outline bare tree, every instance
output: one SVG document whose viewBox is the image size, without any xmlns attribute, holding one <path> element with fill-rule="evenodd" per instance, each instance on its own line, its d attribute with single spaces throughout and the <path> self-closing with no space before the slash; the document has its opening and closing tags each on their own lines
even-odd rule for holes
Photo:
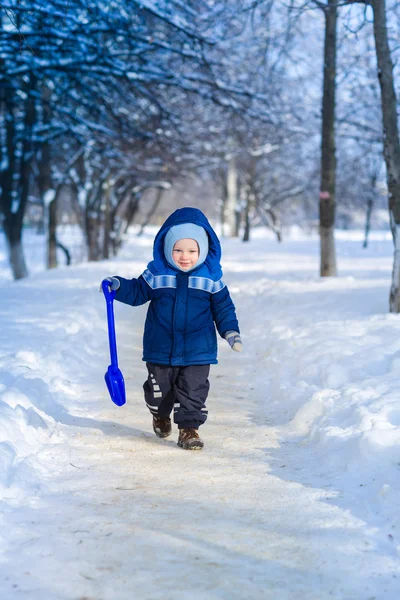
<svg viewBox="0 0 400 600">
<path fill-rule="evenodd" d="M 103 193 L 108 187 L 107 181 L 118 175 L 127 165 L 124 149 L 140 139 L 143 145 L 150 143 L 154 152 L 166 122 L 172 124 L 169 133 L 179 138 L 178 121 L 172 99 L 177 89 L 187 106 L 192 96 L 197 95 L 205 102 L 240 111 L 239 97 L 251 105 L 254 97 L 262 98 L 233 77 L 223 77 L 229 71 L 213 55 L 213 49 L 230 30 L 229 23 L 234 21 L 236 30 L 240 32 L 242 15 L 247 17 L 247 3 L 237 0 L 240 19 L 232 8 L 217 10 L 203 2 L 197 11 L 188 3 L 174 2 L 172 10 L 169 2 L 143 3 L 136 0 L 116 0 L 111 9 L 107 3 L 72 0 L 66 4 L 51 0 L 42 5 L 34 0 L 9 0 L 6 6 L 0 5 L 0 160 L 3 184 L 0 189 L 0 209 L 14 277 L 19 278 L 27 274 L 22 245 L 22 227 L 29 191 L 32 185 L 39 187 L 33 167 L 35 159 L 37 171 L 44 169 L 40 184 L 40 196 L 48 202 L 48 223 L 52 226 L 49 238 L 49 266 L 55 266 L 57 197 L 53 188 L 45 190 L 52 182 L 44 156 L 56 156 L 49 147 L 56 137 L 62 138 L 63 148 L 66 140 L 70 147 L 63 156 L 58 152 L 60 162 L 68 162 L 79 146 L 94 142 L 94 148 L 103 148 L 107 136 L 109 150 L 98 157 L 97 164 L 102 164 L 99 179 L 91 182 L 90 205 L 85 221 L 91 256 L 97 256 L 100 248 L 107 254 L 109 246 L 108 232 L 101 245 L 97 230 L 101 221 L 109 233 L 112 216 L 111 202 L 115 195 L 111 188 L 108 196 Z M 107 214 L 100 218 L 101 210 Z"/>
<path fill-rule="evenodd" d="M 171 187 L 171 183 L 164 181 L 166 182 L 156 182 L 150 183 L 145 187 L 152 187 L 156 189 L 156 194 L 152 205 L 150 209 L 146 215 L 141 225 L 138 235 L 139 237 L 143 234 L 146 227 L 150 222 L 152 218 L 156 212 L 162 200 L 163 195 L 165 191 Z"/>
<path fill-rule="evenodd" d="M 393 71 L 393 64 L 388 36 L 386 0 L 348 0 L 345 4 L 364 4 L 372 7 L 373 15 L 373 27 L 378 70 L 378 77 L 381 93 L 381 102 L 383 133 L 383 147 L 386 166 L 386 177 L 389 196 L 389 213 L 394 245 L 394 256 L 389 303 L 390 311 L 396 313 L 400 313 L 400 145 L 397 115 L 397 103 Z"/>
<path fill-rule="evenodd" d="M 19 279 L 27 276 L 27 269 L 24 256 L 22 242 L 22 230 L 23 220 L 28 198 L 31 174 L 30 170 L 33 157 L 33 132 L 36 116 L 35 100 L 36 88 L 36 78 L 32 75 L 27 77 L 23 87 L 24 100 L 21 104 L 20 98 L 14 86 L 8 81 L 4 86 L 0 86 L 0 101 L 4 125 L 3 142 L 1 146 L 2 182 L 0 200 L 0 207 L 3 218 L 3 226 L 9 251 L 10 261 L 15 279 Z"/>
<path fill-rule="evenodd" d="M 381 97 L 383 128 L 384 156 L 386 164 L 387 180 L 389 195 L 389 209 L 394 245 L 394 257 L 390 295 L 390 312 L 400 313 L 400 147 L 397 114 L 397 104 L 393 73 L 393 65 L 388 38 L 386 16 L 386 0 L 370 0 L 374 15 L 374 34 L 378 67 L 378 75 L 381 91 Z"/>
<path fill-rule="evenodd" d="M 337 275 L 334 233 L 336 200 L 335 195 L 336 171 L 335 128 L 336 65 L 337 39 L 337 0 L 327 0 L 327 4 L 317 3 L 322 9 L 325 19 L 324 66 L 322 111 L 321 162 L 321 178 L 319 200 L 320 232 L 320 276 L 333 276 Z"/>
</svg>

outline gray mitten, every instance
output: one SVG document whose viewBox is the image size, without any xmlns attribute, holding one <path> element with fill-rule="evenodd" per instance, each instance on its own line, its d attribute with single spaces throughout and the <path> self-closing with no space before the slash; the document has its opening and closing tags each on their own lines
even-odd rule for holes
<svg viewBox="0 0 400 600">
<path fill-rule="evenodd" d="M 228 342 L 232 350 L 233 350 L 237 352 L 241 352 L 242 350 L 242 343 L 241 338 L 239 333 L 235 331 L 229 331 L 225 333 L 224 337 Z"/>
<path fill-rule="evenodd" d="M 114 277 L 108 277 L 103 280 L 109 282 L 109 286 L 112 291 L 114 291 L 118 290 L 120 286 L 120 282 L 118 278 Z M 99 291 L 102 292 L 102 282 L 100 285 Z"/>
</svg>

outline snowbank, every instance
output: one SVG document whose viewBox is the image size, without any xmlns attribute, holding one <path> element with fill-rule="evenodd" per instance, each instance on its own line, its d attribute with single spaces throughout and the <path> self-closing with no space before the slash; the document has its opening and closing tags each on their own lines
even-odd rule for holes
<svg viewBox="0 0 400 600">
<path fill-rule="evenodd" d="M 122 578 L 137 582 L 138 598 L 148 598 L 142 590 L 151 589 L 155 598 L 174 598 L 172 587 L 165 597 L 145 566 L 145 557 L 156 551 L 162 564 L 160 577 L 175 579 L 184 567 L 183 556 L 190 556 L 189 572 L 200 587 L 198 598 L 292 598 L 295 593 L 311 598 L 361 598 L 376 595 L 381 585 L 371 573 L 371 563 L 384 572 L 388 598 L 395 598 L 398 557 L 400 440 L 400 316 L 387 313 L 392 256 L 391 237 L 378 233 L 365 251 L 357 235 L 338 236 L 340 277 L 322 280 L 318 276 L 318 239 L 298 236 L 282 244 L 258 236 L 248 245 L 236 240 L 224 240 L 224 273 L 238 310 L 245 351 L 235 357 L 221 341 L 221 364 L 212 372 L 211 421 L 205 426 L 206 450 L 198 458 L 176 453 L 176 444 L 155 439 L 140 399 L 145 370 L 140 360 L 142 327 L 146 306 L 133 310 L 119 304 L 117 311 L 118 339 L 121 367 L 128 385 L 128 413 L 111 405 L 103 379 L 108 362 L 104 300 L 98 290 L 100 279 L 109 274 L 138 275 L 145 267 L 151 253 L 152 237 L 132 238 L 117 261 L 57 269 L 3 287 L 0 315 L 0 495 L 2 503 L 2 544 L 12 558 L 2 561 L 32 600 L 93 596 L 112 600 L 117 584 L 118 600 L 131 597 Z M 123 526 L 128 521 L 137 547 L 133 560 L 141 565 L 141 576 L 113 563 L 119 578 L 92 582 L 91 568 L 102 563 L 103 535 L 120 536 L 110 552 L 119 555 L 119 544 L 128 544 Z M 38 547 L 44 569 L 34 582 L 20 573 L 32 571 L 30 554 L 22 553 L 22 544 L 40 535 L 31 531 L 31 521 L 47 522 L 49 511 L 60 519 L 65 547 L 51 547 L 54 520 L 43 526 Z M 94 530 L 97 536 L 80 566 L 74 539 Z M 221 557 L 225 578 L 204 596 L 203 575 L 218 579 Z M 53 579 L 67 555 L 72 581 Z M 188 496 L 197 505 L 195 525 L 182 509 Z M 126 513 L 124 493 L 135 493 L 135 511 Z M 168 524 L 182 525 L 183 513 L 185 532 L 179 540 Z M 98 517 L 99 509 L 116 504 L 117 512 Z M 265 595 L 267 574 L 277 595 Z M 208 539 L 204 546 L 193 542 L 193 532 Z M 12 579 L 10 583 L 3 600 L 13 600 Z M 331 531 L 326 548 L 321 548 L 321 536 Z M 239 587 L 235 590 L 235 572 L 243 569 Z M 318 573 L 313 570 L 318 552 L 322 558 Z M 112 525 L 103 534 L 102 517 Z M 113 486 L 106 500 L 102 494 L 107 485 Z M 22 518 L 23 529 L 9 526 Z M 350 571 L 355 560 L 360 578 Z M 216 558 L 206 563 L 212 546 Z M 34 514 L 45 503 L 51 507 Z M 336 572 L 329 561 L 334 554 Z M 125 547 L 126 558 L 134 550 Z M 192 588 L 182 583 L 185 594 Z M 364 556 L 364 543 L 371 555 Z M 316 593 L 310 594 L 310 580 Z"/>
</svg>

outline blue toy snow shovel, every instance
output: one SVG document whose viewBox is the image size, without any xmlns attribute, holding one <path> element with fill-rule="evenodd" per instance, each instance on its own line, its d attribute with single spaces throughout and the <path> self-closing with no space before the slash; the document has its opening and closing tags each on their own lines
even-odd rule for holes
<svg viewBox="0 0 400 600">
<path fill-rule="evenodd" d="M 110 396 L 112 400 L 116 405 L 121 406 L 125 404 L 126 400 L 125 387 L 123 375 L 118 366 L 115 327 L 113 304 L 113 301 L 115 297 L 115 292 L 109 288 L 110 282 L 106 280 L 102 280 L 102 289 L 106 300 L 107 312 L 108 329 L 110 352 L 111 362 L 105 375 L 105 379 Z"/>
</svg>

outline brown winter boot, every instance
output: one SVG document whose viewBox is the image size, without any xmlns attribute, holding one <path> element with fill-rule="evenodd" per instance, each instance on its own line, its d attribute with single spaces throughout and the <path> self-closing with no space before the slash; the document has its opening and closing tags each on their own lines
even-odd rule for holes
<svg viewBox="0 0 400 600">
<path fill-rule="evenodd" d="M 200 450 L 203 448 L 204 444 L 198 434 L 197 429 L 191 428 L 185 429 L 183 428 L 179 430 L 179 436 L 178 440 L 177 445 L 184 449 L 189 450 Z"/>
<path fill-rule="evenodd" d="M 167 437 L 171 434 L 172 428 L 171 423 L 171 419 L 168 417 L 161 417 L 153 415 L 153 429 L 155 433 L 158 437 L 163 438 Z"/>
</svg>

